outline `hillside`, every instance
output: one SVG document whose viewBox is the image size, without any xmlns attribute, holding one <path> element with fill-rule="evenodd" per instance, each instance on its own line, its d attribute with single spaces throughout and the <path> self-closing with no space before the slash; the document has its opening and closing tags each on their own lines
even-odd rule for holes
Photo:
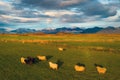
<svg viewBox="0 0 120 80">
<path fill-rule="evenodd" d="M 102 33 L 109 34 L 116 33 L 120 33 L 120 27 L 116 28 L 112 27 L 108 27 L 108 28 L 103 29 L 100 31 L 96 33 Z"/>
</svg>

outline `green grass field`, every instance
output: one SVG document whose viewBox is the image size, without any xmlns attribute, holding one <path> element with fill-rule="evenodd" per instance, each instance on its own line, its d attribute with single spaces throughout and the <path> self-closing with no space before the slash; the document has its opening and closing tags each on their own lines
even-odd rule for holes
<svg viewBox="0 0 120 80">
<path fill-rule="evenodd" d="M 83 35 L 44 35 L 38 36 L 32 35 L 28 36 L 22 35 L 0 35 L 0 80 L 120 80 L 120 70 L 119 72 L 120 66 L 120 35 L 118 34 L 114 35 L 92 34 L 87 34 Z M 35 57 L 38 55 L 52 56 L 46 61 L 41 61 L 35 64 L 29 65 L 25 64 L 21 64 L 20 59 L 23 55 L 24 58 L 28 56 Z M 49 61 L 56 62 L 59 60 L 62 64 L 58 70 L 51 70 L 49 67 L 48 63 Z M 95 63 L 103 66 L 107 68 L 107 70 L 106 74 L 98 74 L 94 65 Z M 76 72 L 74 69 L 74 65 L 77 63 L 81 63 L 85 65 L 86 69 L 84 72 Z M 62 47 L 66 49 L 66 50 L 61 52 L 57 49 L 60 47 Z M 21 42 L 24 41 L 24 43 Z"/>
</svg>

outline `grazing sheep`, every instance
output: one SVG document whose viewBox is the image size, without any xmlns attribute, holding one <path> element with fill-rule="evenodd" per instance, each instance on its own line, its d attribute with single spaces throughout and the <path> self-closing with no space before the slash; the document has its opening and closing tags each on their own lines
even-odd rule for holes
<svg viewBox="0 0 120 80">
<path fill-rule="evenodd" d="M 35 58 L 29 57 L 28 56 L 25 60 L 26 64 L 31 64 L 35 63 Z"/>
<path fill-rule="evenodd" d="M 21 57 L 21 63 L 24 64 L 31 64 L 35 63 L 35 58 L 27 57 L 28 58 Z"/>
<path fill-rule="evenodd" d="M 81 72 L 85 71 L 85 66 L 83 66 L 75 65 L 74 67 L 75 71 Z"/>
<path fill-rule="evenodd" d="M 49 62 L 49 65 L 51 69 L 57 70 L 58 68 L 58 64 L 51 62 Z"/>
<path fill-rule="evenodd" d="M 23 57 L 21 57 L 21 62 L 22 64 L 26 64 L 25 60 L 27 59 Z"/>
<path fill-rule="evenodd" d="M 58 48 L 59 51 L 64 51 L 64 48 L 60 48 L 62 47 Z"/>
<path fill-rule="evenodd" d="M 37 56 L 38 59 L 42 61 L 47 60 L 46 56 Z"/>
<path fill-rule="evenodd" d="M 96 66 L 96 68 L 99 74 L 105 74 L 107 70 L 106 68 L 98 66 Z"/>
</svg>

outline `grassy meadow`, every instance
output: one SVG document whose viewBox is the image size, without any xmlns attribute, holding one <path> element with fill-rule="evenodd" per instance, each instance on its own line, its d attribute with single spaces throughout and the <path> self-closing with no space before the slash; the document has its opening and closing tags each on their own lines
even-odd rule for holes
<svg viewBox="0 0 120 80">
<path fill-rule="evenodd" d="M 30 34 L 24 35 L 15 35 L 1 34 L 0 37 L 0 80 L 120 80 L 120 70 L 119 72 L 120 66 L 120 34 L 75 34 L 77 35 L 71 34 L 64 34 L 66 35 L 60 34 L 56 35 L 52 34 L 36 35 L 28 35 Z M 41 55 L 50 56 L 50 58 L 46 61 L 40 61 L 37 63 L 29 65 L 27 64 L 21 64 L 20 59 L 22 56 L 25 57 L 31 56 L 32 57 L 36 57 L 37 55 Z M 103 66 L 107 68 L 107 72 L 104 74 L 98 74 L 98 73 L 94 65 L 95 63 Z M 86 70 L 83 72 L 77 72 L 74 70 L 74 66 L 76 63 L 80 63 L 85 65 Z M 58 60 L 61 64 L 58 70 L 54 70 L 50 69 L 48 63 L 50 61 L 55 62 L 55 64 Z M 59 51 L 58 48 L 62 47 L 66 49 L 63 51 Z"/>
</svg>

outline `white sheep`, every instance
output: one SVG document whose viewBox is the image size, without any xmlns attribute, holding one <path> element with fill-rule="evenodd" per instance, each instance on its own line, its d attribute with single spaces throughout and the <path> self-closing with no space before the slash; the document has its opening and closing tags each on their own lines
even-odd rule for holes
<svg viewBox="0 0 120 80">
<path fill-rule="evenodd" d="M 46 56 L 37 56 L 38 59 L 42 61 L 47 60 Z"/>
<path fill-rule="evenodd" d="M 85 71 L 85 67 L 83 66 L 75 65 L 74 67 L 75 71 L 81 72 Z"/>
<path fill-rule="evenodd" d="M 105 74 L 107 70 L 105 67 L 96 66 L 96 68 L 99 74 Z"/>
<path fill-rule="evenodd" d="M 51 69 L 57 70 L 58 68 L 58 64 L 51 62 L 49 62 L 49 65 Z"/>
<path fill-rule="evenodd" d="M 27 58 L 21 57 L 21 62 L 22 64 L 26 64 L 25 59 Z"/>
<path fill-rule="evenodd" d="M 58 48 L 59 51 L 64 51 L 64 48 L 60 48 L 62 47 Z"/>
</svg>

